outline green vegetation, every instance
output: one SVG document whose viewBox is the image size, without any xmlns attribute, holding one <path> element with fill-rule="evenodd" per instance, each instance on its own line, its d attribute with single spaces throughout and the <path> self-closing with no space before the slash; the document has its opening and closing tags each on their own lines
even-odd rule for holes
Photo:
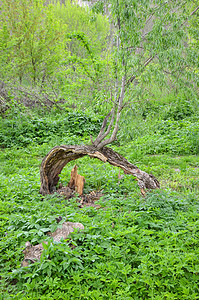
<svg viewBox="0 0 199 300">
<path fill-rule="evenodd" d="M 52 138 L 52 136 L 56 136 L 61 137 L 64 139 L 68 136 L 83 136 L 87 137 L 89 133 L 92 134 L 96 134 L 100 130 L 101 124 L 101 118 L 93 116 L 84 114 L 86 113 L 69 111 L 67 114 L 62 115 L 58 114 L 53 115 L 53 114 L 45 118 L 37 116 L 27 118 L 26 116 L 18 116 L 18 115 L 14 118 L 8 119 L 1 119 L 1 125 L 0 142 L 2 146 L 7 148 L 14 146 L 19 147 L 23 147 L 32 143 L 40 144 L 49 142 Z M 67 140 L 65 140 L 66 144 Z"/>
<path fill-rule="evenodd" d="M 175 16 L 164 11 L 173 8 L 173 1 L 157 1 L 157 5 L 164 6 L 146 43 L 144 53 L 130 51 L 125 48 L 131 42 L 134 50 L 139 44 L 139 32 L 143 33 L 147 12 L 158 16 L 158 10 L 153 11 L 147 0 L 140 9 L 138 1 L 111 1 L 112 14 L 104 15 L 108 8 L 99 1 L 90 9 L 77 6 L 68 1 L 17 0 L 13 1 L 3 0 L 0 26 L 0 186 L 0 299 L 39 300 L 102 299 L 121 300 L 140 299 L 199 300 L 199 165 L 198 54 L 198 19 L 196 14 L 189 22 L 189 27 L 175 31 L 197 7 L 193 1 L 181 4 L 182 14 Z M 56 145 L 91 144 L 91 134 L 93 139 L 97 136 L 104 118 L 111 109 L 122 86 L 121 79 L 126 71 L 129 76 L 137 72 L 136 82 L 129 85 L 124 98 L 124 107 L 120 119 L 120 125 L 116 140 L 110 146 L 141 169 L 154 175 L 160 181 L 161 189 L 150 191 L 143 197 L 134 178 L 121 172 L 109 164 L 85 157 L 67 164 L 60 175 L 60 181 L 65 187 L 69 181 L 71 170 L 76 162 L 79 174 L 86 178 L 84 193 L 102 190 L 103 196 L 95 203 L 101 205 L 100 209 L 90 206 L 78 207 L 77 197 L 68 200 L 57 194 L 43 196 L 39 194 L 40 183 L 39 168 L 43 157 Z M 66 221 L 81 222 L 85 227 L 84 231 L 74 231 L 68 239 L 56 244 L 46 233 L 55 231 L 58 225 L 55 218 L 60 216 Z M 35 245 L 48 240 L 40 261 L 21 268 L 26 240 Z M 160 54 L 154 60 L 152 65 L 142 69 L 143 63 L 151 52 Z M 111 21 L 117 14 L 121 17 L 122 27 L 118 30 Z M 172 26 L 169 35 L 162 25 L 166 19 Z M 121 40 L 120 49 L 115 46 L 119 31 Z M 175 49 L 185 41 L 186 48 Z M 165 70 L 173 74 L 166 77 Z M 133 6 L 132 14 L 127 5 Z M 133 34 L 132 27 L 138 29 Z M 129 30 L 125 36 L 126 25 Z"/>
<path fill-rule="evenodd" d="M 135 127 L 140 123 L 131 123 L 131 130 L 137 134 L 131 142 L 121 138 L 121 144 L 112 147 L 143 170 L 153 173 L 161 182 L 161 190 L 150 192 L 144 199 L 141 195 L 136 183 L 131 176 L 126 175 L 118 182 L 118 169 L 89 158 L 84 158 L 77 161 L 80 174 L 86 177 L 85 193 L 95 190 L 103 190 L 104 195 L 97 203 L 101 205 L 101 209 L 90 207 L 78 208 L 76 198 L 69 200 L 53 195 L 43 197 L 38 193 L 40 185 L 39 178 L 39 168 L 42 158 L 54 145 L 67 144 L 88 143 L 88 125 L 99 126 L 97 121 L 77 112 L 70 112 L 60 119 L 63 129 L 73 116 L 73 121 L 87 120 L 81 126 L 81 131 L 69 130 L 54 131 L 51 140 L 47 130 L 56 127 L 59 118 L 52 115 L 26 123 L 22 122 L 27 131 L 23 133 L 25 137 L 30 136 L 27 145 L 14 137 L 20 128 L 14 127 L 11 147 L 2 149 L 0 154 L 1 210 L 1 287 L 4 299 L 133 299 L 197 299 L 199 294 L 198 255 L 199 243 L 198 205 L 199 195 L 198 182 L 199 168 L 197 152 L 194 145 L 199 142 L 197 137 L 185 140 L 192 145 L 193 152 L 184 146 L 184 150 L 173 136 L 173 131 L 177 135 L 179 129 L 174 127 L 170 134 L 166 125 L 161 137 L 166 140 L 164 146 L 160 144 L 160 136 L 154 132 L 155 124 L 173 124 L 174 121 L 147 120 L 143 129 L 145 135 Z M 82 222 L 85 227 L 84 232 L 71 234 L 71 239 L 60 244 L 52 243 L 46 232 L 55 230 L 58 226 L 54 218 L 60 216 L 72 222 Z M 42 255 L 41 261 L 26 268 L 19 267 L 24 256 L 22 252 L 27 240 L 36 245 L 44 240 L 50 241 Z M 70 162 L 62 171 L 61 181 L 65 186 L 68 182 L 74 162 Z M 193 119 L 193 123 L 185 118 L 182 123 L 197 126 Z M 77 247 L 73 250 L 69 247 L 71 243 Z M 3 120 L 4 124 L 9 124 L 9 120 Z M 32 130 L 34 124 L 39 130 Z M 144 128 L 149 128 L 147 134 Z M 180 156 L 182 151 L 185 156 Z"/>
<path fill-rule="evenodd" d="M 65 1 L 65 5 L 55 1 L 47 6 L 44 0 L 31 1 L 33 0 L 13 1 L 2 0 L 2 13 L 0 23 L 0 43 L 1 63 L 0 68 L 1 80 L 6 86 L 6 106 L 13 107 L 18 106 L 22 99 L 24 104 L 34 106 L 35 101 L 45 104 L 50 102 L 56 104 L 60 99 L 75 102 L 87 97 L 87 104 L 94 98 L 96 92 L 93 84 L 99 88 L 104 74 L 103 70 L 106 63 L 105 58 L 102 54 L 106 47 L 109 30 L 109 24 L 105 16 L 95 14 L 90 11 L 73 4 L 69 0 Z M 30 103 L 31 96 L 34 100 L 34 103 Z"/>
</svg>

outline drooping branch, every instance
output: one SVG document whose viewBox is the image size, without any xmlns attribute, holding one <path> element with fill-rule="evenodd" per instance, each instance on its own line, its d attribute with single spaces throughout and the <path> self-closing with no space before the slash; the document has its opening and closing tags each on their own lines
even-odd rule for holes
<svg viewBox="0 0 199 300">
<path fill-rule="evenodd" d="M 157 55 L 152 55 L 154 56 L 149 57 L 143 64 L 141 67 L 141 73 L 145 70 L 146 66 L 150 64 L 154 59 L 156 56 Z M 186 19 L 180 26 L 181 29 L 195 13 L 199 10 L 199 6 L 197 6 L 190 14 Z M 133 75 L 127 80 L 126 85 L 127 86 L 135 80 L 138 75 L 139 74 L 135 74 Z M 153 31 L 151 30 L 147 32 L 143 35 L 145 36 L 142 36 L 142 40 L 150 33 Z M 169 30 L 170 29 L 166 30 L 169 31 Z"/>
<path fill-rule="evenodd" d="M 181 25 L 182 28 L 187 22 L 191 16 L 192 16 L 199 10 L 199 6 L 198 6 L 194 9 L 195 10 L 191 12 L 189 16 L 189 17 L 187 17 L 185 21 L 184 21 Z"/>
<path fill-rule="evenodd" d="M 43 195 L 50 194 L 55 192 L 59 181 L 59 175 L 66 164 L 71 161 L 82 157 L 88 155 L 92 158 L 96 158 L 104 162 L 107 162 L 114 166 L 118 167 L 124 170 L 125 173 L 135 176 L 139 186 L 143 194 L 145 193 L 146 189 L 155 189 L 160 187 L 158 180 L 154 176 L 142 171 L 136 166 L 129 162 L 122 156 L 118 153 L 109 148 L 104 147 L 99 150 L 92 146 L 64 145 L 54 147 L 44 158 L 41 164 L 40 173 L 40 178 L 41 182 L 40 193 Z"/>
<path fill-rule="evenodd" d="M 146 66 L 150 64 L 153 60 L 153 59 L 156 57 L 152 56 L 146 60 L 143 65 L 141 69 L 141 73 L 145 70 Z M 132 75 L 127 82 L 126 85 L 127 86 L 131 83 L 136 79 L 137 75 Z"/>
</svg>

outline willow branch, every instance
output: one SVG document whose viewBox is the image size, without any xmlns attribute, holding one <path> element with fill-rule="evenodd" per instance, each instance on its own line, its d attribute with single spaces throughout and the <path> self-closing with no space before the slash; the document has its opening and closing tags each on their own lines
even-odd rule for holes
<svg viewBox="0 0 199 300">
<path fill-rule="evenodd" d="M 114 107 L 108 114 L 103 121 L 100 131 L 97 137 L 93 143 L 93 145 L 97 147 L 100 142 L 108 135 L 111 129 L 114 119 Z M 106 133 L 105 131 L 108 120 L 109 119 L 112 114 L 111 120 L 109 124 L 108 129 L 107 128 Z"/>
<path fill-rule="evenodd" d="M 155 56 L 151 56 L 150 58 L 146 60 L 142 67 L 142 69 L 141 73 L 142 73 L 147 65 L 151 63 L 150 62 L 155 58 Z M 127 86 L 135 80 L 137 75 L 134 75 L 127 81 L 126 86 Z"/>
<path fill-rule="evenodd" d="M 191 15 L 190 13 L 189 17 L 187 17 L 185 21 L 182 23 L 180 27 L 183 27 L 191 16 L 197 12 L 199 8 L 199 6 L 197 7 L 196 8 L 193 12 L 192 10 Z"/>
<path fill-rule="evenodd" d="M 104 147 L 104 146 L 109 144 L 115 141 L 118 130 L 119 129 L 119 125 L 120 115 L 123 108 L 123 103 L 125 91 L 126 75 L 126 73 L 122 78 L 122 82 L 121 91 L 118 104 L 117 112 L 116 116 L 116 120 L 115 124 L 111 137 L 105 140 L 102 140 L 101 143 L 98 144 L 98 149 L 100 149 Z"/>
<path fill-rule="evenodd" d="M 194 15 L 199 9 L 199 5 L 194 11 L 192 11 L 190 15 L 186 19 L 180 26 L 180 28 L 184 26 L 190 17 Z M 143 65 L 141 73 L 142 72 L 143 72 L 145 67 L 152 62 L 152 61 L 155 57 L 156 56 L 151 56 Z M 127 86 L 131 83 L 136 79 L 136 75 L 132 75 L 130 79 L 128 80 L 126 84 Z M 144 37 L 150 33 L 152 31 L 150 31 L 148 32 L 144 35 Z"/>
</svg>

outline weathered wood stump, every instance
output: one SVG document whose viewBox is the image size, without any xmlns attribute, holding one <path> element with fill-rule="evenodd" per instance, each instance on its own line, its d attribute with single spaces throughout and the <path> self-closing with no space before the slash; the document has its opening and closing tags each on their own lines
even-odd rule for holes
<svg viewBox="0 0 199 300">
<path fill-rule="evenodd" d="M 100 150 L 93 146 L 89 146 L 69 145 L 62 145 L 60 146 L 56 146 L 50 150 L 48 154 L 44 158 L 41 163 L 40 174 L 41 183 L 40 192 L 43 195 L 54 193 L 59 180 L 59 175 L 66 164 L 71 161 L 75 160 L 84 156 L 88 155 L 92 158 L 97 158 L 103 162 L 107 162 L 114 166 L 118 167 L 124 170 L 125 174 L 131 174 L 136 177 L 138 184 L 141 189 L 143 195 L 147 189 L 155 189 L 160 187 L 158 180 L 152 175 L 140 170 L 138 167 L 129 162 L 122 156 L 118 153 L 114 151 L 110 148 L 106 147 L 101 148 Z"/>
</svg>

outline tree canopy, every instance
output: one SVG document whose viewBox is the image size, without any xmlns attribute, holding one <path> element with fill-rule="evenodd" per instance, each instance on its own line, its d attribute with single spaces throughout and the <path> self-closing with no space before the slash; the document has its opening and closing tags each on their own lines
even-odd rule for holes
<svg viewBox="0 0 199 300">
<path fill-rule="evenodd" d="M 177 89 L 189 94 L 194 95 L 198 94 L 199 75 L 198 72 L 199 62 L 198 49 L 194 42 L 197 39 L 198 31 L 195 26 L 191 25 L 192 17 L 199 11 L 199 6 L 192 4 L 192 12 L 188 7 L 188 3 L 179 1 L 144 1 L 141 3 L 137 1 L 117 1 L 110 2 L 110 15 L 114 29 L 114 33 L 113 54 L 112 59 L 114 70 L 114 84 L 111 85 L 109 96 L 112 104 L 111 116 L 111 120 L 107 131 L 99 134 L 94 144 L 101 147 L 115 140 L 118 129 L 119 120 L 122 109 L 134 101 L 140 95 L 146 93 L 151 83 L 155 83 L 160 88 L 165 87 L 168 89 Z M 110 132 L 112 128 L 112 135 L 105 141 L 104 139 Z"/>
</svg>

